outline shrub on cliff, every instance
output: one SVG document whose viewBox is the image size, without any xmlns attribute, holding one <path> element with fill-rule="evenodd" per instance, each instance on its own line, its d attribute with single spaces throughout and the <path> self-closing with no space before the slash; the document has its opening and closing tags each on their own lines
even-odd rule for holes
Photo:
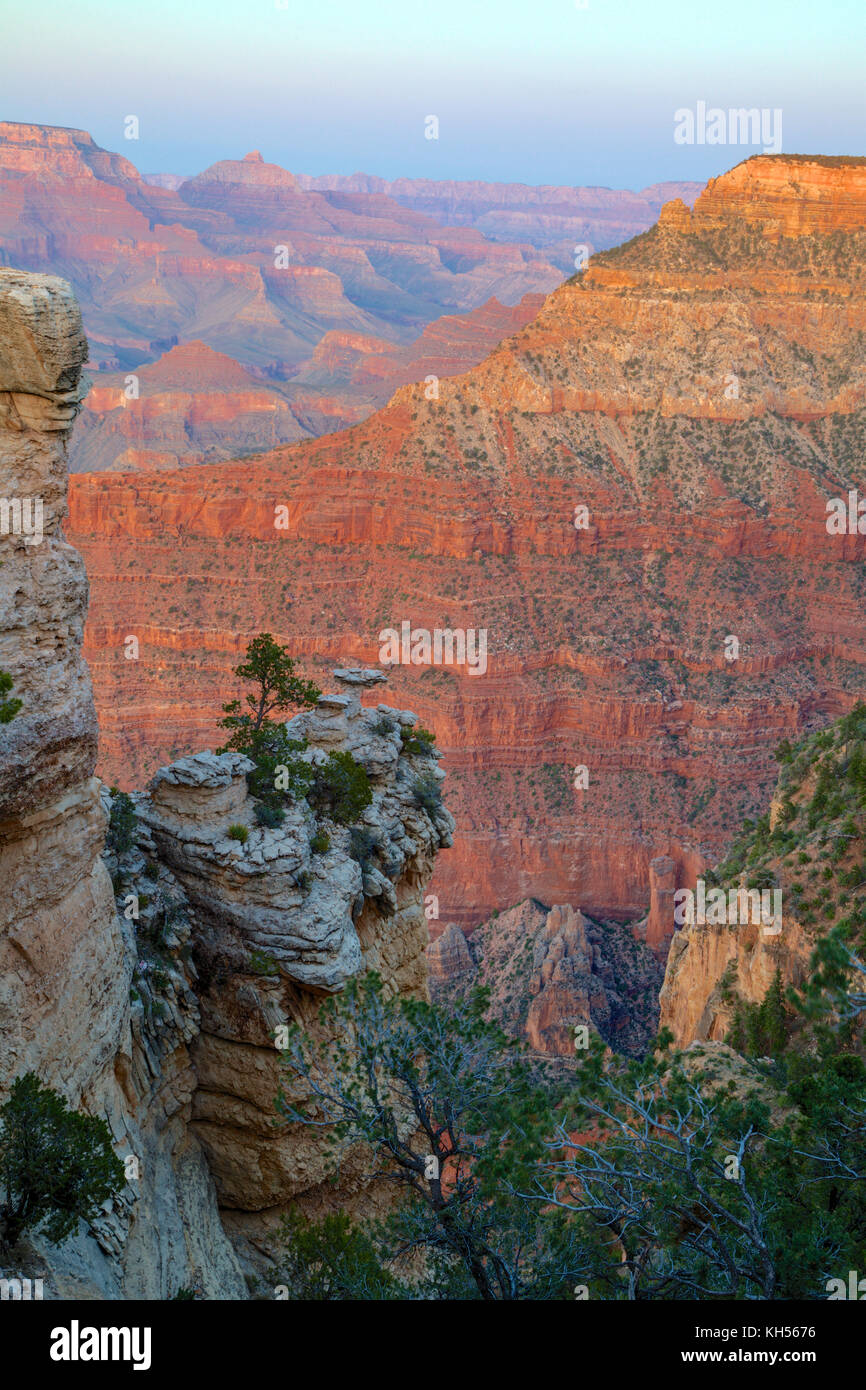
<svg viewBox="0 0 866 1390">
<path fill-rule="evenodd" d="M 12 675 L 0 669 L 0 724 L 6 724 L 10 722 L 22 707 L 23 701 L 18 698 L 6 698 L 13 687 Z"/>
<path fill-rule="evenodd" d="M 59 1244 L 74 1231 L 79 1220 L 94 1220 L 102 1204 L 125 1185 L 124 1167 L 113 1151 L 110 1131 L 102 1119 L 72 1111 L 59 1093 L 41 1084 L 34 1073 L 28 1073 L 14 1081 L 8 1101 L 0 1108 L 0 1240 L 11 1249 L 25 1231 L 41 1229 L 50 1243 Z"/>
<path fill-rule="evenodd" d="M 257 766 L 248 776 L 248 785 L 252 794 L 269 806 L 279 807 L 284 795 L 305 796 L 312 782 L 312 771 L 298 756 L 307 746 L 305 740 L 293 740 L 286 734 L 285 725 L 271 717 L 295 707 L 314 707 L 322 693 L 315 684 L 296 675 L 294 659 L 267 633 L 261 633 L 248 644 L 245 661 L 234 668 L 234 675 L 254 686 L 242 699 L 235 699 L 223 705 L 224 716 L 219 726 L 229 731 L 228 739 L 217 752 L 236 751 L 250 758 Z"/>
<path fill-rule="evenodd" d="M 112 786 L 111 791 L 112 798 L 106 842 L 107 847 L 116 854 L 125 853 L 133 847 L 136 822 L 136 815 L 134 803 L 128 794 Z"/>
<path fill-rule="evenodd" d="M 432 756 L 435 745 L 435 736 L 432 732 L 421 726 L 413 727 L 401 726 L 400 732 L 401 738 L 401 751 L 405 754 L 412 756 Z"/>
<path fill-rule="evenodd" d="M 255 763 L 255 768 L 246 775 L 250 793 L 271 809 L 282 811 L 285 800 L 306 797 L 313 783 L 315 771 L 301 756 L 309 746 L 305 739 L 293 739 L 289 735 L 284 724 L 269 724 L 261 729 L 251 732 L 242 751 Z"/>
<path fill-rule="evenodd" d="M 416 805 L 426 811 L 432 818 L 442 807 L 442 797 L 441 784 L 437 778 L 429 773 L 415 779 L 413 785 L 413 797 Z"/>
<path fill-rule="evenodd" d="M 349 751 L 331 751 L 325 763 L 315 770 L 314 779 L 308 798 L 321 814 L 326 814 L 339 824 L 350 825 L 359 820 L 364 810 L 372 801 L 372 789 L 366 770 Z"/>
<path fill-rule="evenodd" d="M 280 1231 L 283 1249 L 279 1276 L 293 1301 L 383 1301 L 402 1300 L 412 1297 L 412 1291 L 384 1266 L 382 1248 L 373 1233 L 353 1225 L 344 1212 L 331 1213 L 318 1221 L 311 1221 L 293 1210 L 283 1220 Z"/>
<path fill-rule="evenodd" d="M 258 824 L 267 828 L 275 828 L 282 824 L 285 818 L 285 812 L 282 807 L 263 801 L 257 801 L 254 806 L 254 815 Z"/>
</svg>

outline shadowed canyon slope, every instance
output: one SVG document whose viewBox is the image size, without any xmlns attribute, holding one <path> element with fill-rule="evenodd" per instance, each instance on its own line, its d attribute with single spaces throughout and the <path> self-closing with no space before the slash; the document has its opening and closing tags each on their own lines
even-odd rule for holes
<svg viewBox="0 0 866 1390">
<path fill-rule="evenodd" d="M 769 792 L 778 740 L 843 713 L 866 688 L 865 537 L 828 531 L 826 499 L 866 490 L 863 456 L 866 392 L 866 162 L 759 155 L 712 182 L 693 210 L 674 200 L 649 232 L 592 260 L 585 272 L 551 293 L 537 317 L 463 377 L 441 381 L 439 400 L 426 400 L 423 385 L 401 387 L 385 410 L 342 434 L 276 450 L 256 462 L 146 475 L 74 477 L 70 497 L 70 534 L 85 556 L 93 593 L 86 645 L 100 712 L 103 774 L 128 786 L 176 754 L 212 743 L 220 703 L 232 691 L 230 672 L 251 633 L 271 629 L 320 677 L 334 658 L 377 662 L 382 628 L 486 628 L 489 657 L 484 675 L 451 666 L 399 666 L 390 679 L 394 701 L 417 712 L 446 751 L 449 804 L 458 821 L 456 844 L 436 865 L 442 920 L 471 923 L 530 896 L 604 916 L 635 916 L 647 908 L 650 859 L 668 855 L 685 883 Z M 128 635 L 139 638 L 139 659 L 123 657 Z M 274 527 L 277 507 L 286 507 L 287 530 Z"/>
</svg>

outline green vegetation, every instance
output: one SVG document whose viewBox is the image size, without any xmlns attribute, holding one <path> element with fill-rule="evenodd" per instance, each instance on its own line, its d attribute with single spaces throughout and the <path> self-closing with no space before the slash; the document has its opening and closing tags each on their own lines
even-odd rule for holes
<svg viewBox="0 0 866 1390">
<path fill-rule="evenodd" d="M 7 672 L 0 669 L 0 725 L 9 723 L 22 708 L 24 702 L 19 698 L 6 698 L 13 687 L 13 681 L 11 675 Z"/>
<path fill-rule="evenodd" d="M 434 816 L 442 806 L 442 794 L 440 781 L 430 773 L 416 778 L 413 783 L 413 795 L 416 805 L 424 809 L 429 815 Z"/>
<path fill-rule="evenodd" d="M 99 1214 L 101 1205 L 125 1185 L 124 1167 L 112 1150 L 110 1130 L 103 1119 L 72 1111 L 59 1093 L 41 1084 L 36 1074 L 27 1073 L 13 1082 L 8 1100 L 0 1109 L 0 1245 L 10 1251 L 25 1232 L 40 1230 L 51 1244 L 59 1244 L 75 1231 L 79 1219 L 90 1222 Z"/>
<path fill-rule="evenodd" d="M 432 756 L 435 745 L 435 734 L 423 727 L 411 727 L 401 726 L 401 751 L 407 755 Z"/>
<path fill-rule="evenodd" d="M 242 712 L 242 701 L 236 698 L 223 706 L 224 716 L 219 725 L 231 731 L 231 736 L 220 751 L 231 749 L 246 753 L 250 733 L 265 729 L 275 712 L 282 712 L 292 707 L 310 707 L 316 704 L 322 693 L 315 684 L 296 675 L 294 662 L 287 650 L 276 642 L 269 633 L 261 633 L 251 640 L 246 651 L 246 660 L 234 669 L 234 674 L 240 679 L 250 682 L 255 688 L 243 698 L 249 712 Z"/>
<path fill-rule="evenodd" d="M 249 829 L 245 826 L 241 824 L 233 824 L 228 827 L 227 837 L 240 843 L 245 844 L 249 837 Z"/>
<path fill-rule="evenodd" d="M 760 1005 L 738 1000 L 735 1010 L 733 1022 L 727 1041 L 738 1051 L 750 1057 L 765 1056 L 775 1056 L 781 1052 L 786 1042 L 786 1017 L 789 1012 L 786 1006 L 780 971 L 777 969 L 765 996 Z"/>
<path fill-rule="evenodd" d="M 276 961 L 267 953 L 259 949 L 254 949 L 250 954 L 248 961 L 248 968 L 251 973 L 267 978 L 279 978 L 279 968 Z"/>
<path fill-rule="evenodd" d="M 358 820 L 367 806 L 372 802 L 372 789 L 366 770 L 348 751 L 332 751 L 325 762 L 315 770 L 315 778 L 308 798 L 320 813 L 327 815 L 339 824 L 350 825 Z"/>
<path fill-rule="evenodd" d="M 397 1185 L 402 1199 L 392 1216 L 361 1231 L 339 1218 L 308 1222 L 296 1215 L 284 1230 L 286 1279 L 293 1297 L 361 1298 L 414 1296 L 401 1288 L 403 1252 L 421 1252 L 425 1264 L 414 1297 L 464 1299 L 565 1298 L 585 1263 L 577 1239 L 563 1219 L 545 1214 L 539 1204 L 525 1201 L 516 1193 L 543 1152 L 541 1127 L 551 1117 L 549 1097 L 533 1083 L 529 1065 L 496 1026 L 484 1020 L 487 997 L 479 991 L 455 1018 L 420 1000 L 386 999 L 379 978 L 373 973 L 321 1007 L 324 1039 L 320 1044 L 294 1026 L 282 1058 L 287 1081 L 276 1102 L 284 1123 L 317 1123 L 323 1106 L 333 1121 L 330 1133 L 335 1164 L 348 1145 L 363 1139 L 386 1180 Z M 318 1100 L 308 1105 L 295 1101 L 299 1081 L 318 1085 Z"/>
<path fill-rule="evenodd" d="M 245 661 L 234 668 L 234 675 L 254 686 L 243 699 L 235 699 L 223 705 L 224 716 L 219 725 L 229 731 L 228 739 L 217 752 L 236 751 L 251 759 L 256 766 L 247 776 L 250 793 L 272 808 L 280 809 L 284 794 L 303 798 L 312 783 L 312 770 L 297 756 L 307 748 L 305 740 L 291 739 L 284 724 L 271 717 L 292 707 L 308 708 L 316 704 L 322 692 L 313 683 L 297 676 L 294 661 L 269 633 L 262 633 L 252 639 L 247 648 Z"/>
<path fill-rule="evenodd" d="M 274 828 L 282 824 L 285 819 L 285 811 L 281 806 L 262 801 L 257 801 L 254 807 L 254 813 L 258 824 L 270 828 Z"/>
<path fill-rule="evenodd" d="M 132 848 L 137 818 L 133 801 L 127 793 L 119 791 L 115 786 L 110 789 L 112 800 L 106 842 L 107 847 L 116 854 L 123 854 Z"/>
</svg>

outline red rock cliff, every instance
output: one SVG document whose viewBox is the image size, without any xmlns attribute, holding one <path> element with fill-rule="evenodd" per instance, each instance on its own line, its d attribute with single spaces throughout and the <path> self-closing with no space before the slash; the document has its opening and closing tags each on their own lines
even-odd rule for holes
<svg viewBox="0 0 866 1390">
<path fill-rule="evenodd" d="M 686 884 L 768 791 L 778 740 L 846 710 L 866 686 L 862 534 L 828 534 L 825 501 L 866 485 L 864 463 L 866 212 L 861 163 L 757 157 L 715 181 L 691 214 L 681 205 L 637 241 L 592 259 L 586 272 L 550 295 L 537 317 L 468 374 L 440 382 L 439 400 L 426 400 L 423 385 L 401 388 L 385 410 L 343 434 L 276 451 L 259 462 L 156 475 L 78 477 L 71 492 L 71 532 L 87 560 L 93 595 L 86 647 L 99 702 L 105 775 L 129 784 L 170 755 L 212 742 L 219 705 L 234 690 L 230 672 L 251 633 L 268 628 L 291 645 L 314 675 L 335 658 L 377 662 L 380 631 L 408 620 L 414 627 L 486 629 L 489 654 L 485 675 L 454 667 L 397 667 L 390 684 L 395 702 L 416 709 L 445 750 L 457 842 L 436 868 L 442 919 L 468 923 L 527 897 L 580 903 L 588 913 L 634 917 L 647 908 L 650 860 L 669 855 Z M 140 659 L 124 660 L 124 636 L 140 637 Z M 275 508 L 287 507 L 288 530 L 275 530 Z M 800 203 L 822 209 L 792 220 L 789 210 Z"/>
</svg>

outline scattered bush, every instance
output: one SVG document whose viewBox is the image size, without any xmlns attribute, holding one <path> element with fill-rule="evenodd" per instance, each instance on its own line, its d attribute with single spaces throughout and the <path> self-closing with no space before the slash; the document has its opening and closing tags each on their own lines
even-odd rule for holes
<svg viewBox="0 0 866 1390">
<path fill-rule="evenodd" d="M 246 826 L 239 824 L 232 824 L 227 831 L 228 838 L 237 841 L 243 845 L 247 842 L 249 835 L 249 831 Z"/>
<path fill-rule="evenodd" d="M 133 847 L 136 822 L 136 814 L 134 804 L 127 793 L 112 789 L 112 798 L 106 844 L 116 854 L 125 853 Z"/>
<path fill-rule="evenodd" d="M 328 834 L 323 830 L 319 828 L 311 838 L 310 843 L 310 847 L 313 853 L 320 854 L 326 853 L 330 847 L 331 842 Z"/>
<path fill-rule="evenodd" d="M 0 725 L 9 723 L 22 707 L 23 701 L 18 698 L 6 698 L 13 685 L 12 675 L 0 669 Z"/>
<path fill-rule="evenodd" d="M 409 755 L 432 756 L 435 745 L 435 735 L 430 731 L 420 726 L 414 728 L 402 726 L 401 733 L 402 752 Z"/>
<path fill-rule="evenodd" d="M 330 753 L 326 762 L 315 771 L 315 777 L 309 798 L 323 813 L 327 814 L 337 823 L 347 825 L 355 823 L 372 800 L 372 789 L 366 770 L 348 751 L 335 751 Z"/>
<path fill-rule="evenodd" d="M 274 828 L 282 824 L 285 819 L 285 810 L 281 807 L 268 802 L 258 801 L 254 807 L 254 814 L 258 824 L 270 828 Z"/>
<path fill-rule="evenodd" d="M 248 962 L 248 969 L 254 974 L 269 978 L 278 978 L 279 970 L 277 963 L 271 956 L 259 949 L 255 949 L 251 952 Z"/>
<path fill-rule="evenodd" d="M 439 781 L 432 774 L 428 773 L 415 779 L 413 786 L 413 795 L 416 805 L 425 810 L 432 816 L 438 812 L 442 805 L 442 795 Z"/>
</svg>

